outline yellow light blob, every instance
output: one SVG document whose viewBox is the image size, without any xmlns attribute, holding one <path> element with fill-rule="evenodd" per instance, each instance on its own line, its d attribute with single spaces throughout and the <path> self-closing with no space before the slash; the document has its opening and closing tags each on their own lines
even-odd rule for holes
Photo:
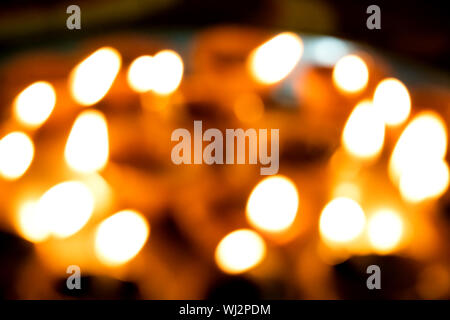
<svg viewBox="0 0 450 320">
<path fill-rule="evenodd" d="M 153 64 L 154 72 L 154 79 L 152 88 L 155 93 L 162 95 L 167 95 L 174 92 L 178 87 L 182 79 L 183 73 L 183 62 L 180 56 L 175 52 L 171 50 L 164 50 L 159 52 L 155 55 L 153 59 L 154 65 Z"/>
<path fill-rule="evenodd" d="M 425 111 L 417 115 L 408 125 L 402 133 L 395 147 L 390 159 L 389 166 L 389 174 L 393 182 L 397 184 L 403 172 L 415 172 L 422 166 L 427 166 L 430 161 L 434 162 L 445 157 L 447 146 L 447 131 L 445 123 L 437 113 L 430 111 Z"/>
<path fill-rule="evenodd" d="M 89 110 L 81 113 L 77 118 L 74 123 L 67 141 L 65 149 L 65 158 L 68 165 L 77 172 L 86 173 L 92 172 L 100 170 L 106 165 L 109 154 L 108 129 L 106 120 L 104 116 L 101 112 L 94 110 Z"/>
<path fill-rule="evenodd" d="M 153 88 L 155 80 L 155 75 L 154 58 L 148 55 L 144 55 L 135 59 L 131 64 L 128 70 L 127 78 L 129 86 L 136 92 L 145 92 L 150 90 Z"/>
<path fill-rule="evenodd" d="M 368 68 L 365 62 L 359 57 L 355 55 L 348 55 L 343 57 L 338 61 L 334 67 L 332 76 L 335 86 L 341 91 L 348 93 L 356 93 L 362 91 L 367 85 L 369 77 L 369 73 Z"/>
<path fill-rule="evenodd" d="M 123 210 L 113 215 L 101 222 L 96 232 L 95 241 L 95 251 L 98 258 L 103 264 L 110 266 L 117 266 L 126 263 L 137 255 L 147 241 L 150 230 L 149 226 L 145 218 L 139 213 L 133 210 Z"/>
<path fill-rule="evenodd" d="M 267 85 L 277 83 L 286 77 L 292 71 L 299 61 L 303 53 L 303 43 L 300 37 L 291 32 L 284 32 L 272 38 L 254 50 L 249 57 L 249 66 L 251 74 L 257 82 Z"/>
<path fill-rule="evenodd" d="M 407 120 L 411 110 L 411 99 L 407 88 L 402 82 L 394 78 L 388 78 L 381 81 L 377 86 L 374 94 L 373 101 L 375 108 L 379 110 L 385 123 L 388 125 L 398 125 Z"/>
<path fill-rule="evenodd" d="M 266 246 L 264 240 L 254 231 L 247 229 L 239 229 L 228 234 L 221 240 L 216 249 L 215 256 L 216 263 L 222 271 L 231 274 L 236 274 L 245 272 L 253 268 L 259 264 L 265 256 L 266 250 Z"/>
<path fill-rule="evenodd" d="M 67 181 L 54 186 L 44 193 L 38 202 L 36 208 L 39 219 L 46 224 L 49 231 L 52 235 L 61 238 L 69 237 L 79 231 L 89 220 L 93 212 L 95 203 L 93 194 L 85 184 L 77 181 Z"/>
<path fill-rule="evenodd" d="M 87 106 L 95 104 L 99 101 L 106 95 L 114 81 L 120 69 L 121 63 L 121 57 L 118 51 L 109 47 L 103 47 L 94 52 L 74 68 L 70 76 L 70 88 L 73 98 L 82 105 Z"/>
<path fill-rule="evenodd" d="M 403 221 L 399 214 L 391 210 L 387 210 L 383 209 L 374 213 L 368 220 L 367 230 L 370 243 L 375 251 L 378 253 L 385 254 L 393 252 L 398 246 L 403 235 L 404 225 Z"/>
<path fill-rule="evenodd" d="M 43 81 L 39 81 L 30 85 L 19 94 L 15 100 L 14 105 L 14 115 L 18 121 L 30 127 L 37 127 L 43 124 L 48 118 L 52 112 L 56 102 L 56 93 L 53 87 L 50 83 Z"/>
<path fill-rule="evenodd" d="M 18 225 L 19 231 L 22 236 L 29 241 L 34 242 L 40 242 L 45 240 L 49 235 L 49 231 L 48 226 L 45 219 L 42 218 L 37 209 L 37 202 L 26 202 L 19 208 L 18 215 Z"/>
<path fill-rule="evenodd" d="M 258 120 L 263 116 L 264 112 L 264 105 L 262 99 L 256 94 L 248 93 L 250 94 L 243 94 L 237 98 L 234 104 L 234 111 L 237 118 L 241 121 L 247 123 L 251 123 Z"/>
<path fill-rule="evenodd" d="M 13 180 L 20 178 L 28 169 L 34 157 L 34 146 L 32 141 L 29 136 L 22 132 L 13 132 L 3 137 L 0 141 L 0 174 L 4 179 Z"/>
<path fill-rule="evenodd" d="M 437 159 L 434 161 L 430 160 L 423 164 L 417 165 L 417 167 L 411 166 L 401 174 L 399 185 L 400 193 L 404 199 L 410 202 L 418 202 L 433 198 L 437 198 L 444 194 L 448 188 L 449 184 L 449 168 L 446 162 L 441 159 Z"/>
<path fill-rule="evenodd" d="M 350 242 L 359 236 L 364 230 L 366 220 L 364 212 L 357 202 L 351 199 L 343 197 L 339 197 L 334 199 L 327 204 L 322 211 L 320 218 L 319 225 L 321 236 L 326 240 L 333 243 L 342 244 Z"/>
<path fill-rule="evenodd" d="M 369 101 L 362 101 L 354 109 L 348 119 L 343 131 L 342 138 L 342 142 L 346 150 L 347 151 L 354 156 L 360 158 L 372 158 L 376 156 L 381 152 L 384 142 L 385 129 L 383 120 L 382 119 L 377 111 Z"/>
<path fill-rule="evenodd" d="M 275 233 L 283 231 L 287 229 L 292 225 L 297 213 L 299 202 L 299 197 L 296 187 L 292 181 L 284 176 L 276 175 L 264 179 L 255 186 L 249 197 L 246 208 L 246 213 L 247 219 L 252 226 L 261 230 Z"/>
</svg>

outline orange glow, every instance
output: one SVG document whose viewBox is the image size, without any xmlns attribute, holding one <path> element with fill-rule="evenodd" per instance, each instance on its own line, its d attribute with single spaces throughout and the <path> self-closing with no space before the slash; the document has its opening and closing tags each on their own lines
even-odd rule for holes
<svg viewBox="0 0 450 320">
<path fill-rule="evenodd" d="M 56 93 L 53 87 L 50 83 L 43 81 L 39 81 L 30 85 L 21 92 L 17 97 L 14 103 L 14 114 L 17 120 L 30 127 L 37 127 L 43 124 L 48 119 L 54 108 L 56 101 Z"/>
<path fill-rule="evenodd" d="M 400 215 L 392 210 L 381 210 L 374 213 L 368 220 L 368 234 L 369 240 L 374 250 L 378 253 L 385 254 L 393 252 L 398 246 L 402 238 L 404 230 L 404 224 Z"/>
<path fill-rule="evenodd" d="M 80 104 L 86 106 L 92 105 L 98 102 L 106 95 L 113 83 L 121 67 L 121 57 L 118 51 L 113 48 L 107 47 L 103 47 L 94 52 L 74 68 L 70 76 L 70 88 L 73 98 Z"/>
<path fill-rule="evenodd" d="M 13 180 L 20 178 L 28 169 L 34 157 L 34 145 L 29 136 L 22 132 L 13 132 L 0 139 L 0 174 L 4 179 Z"/>
<path fill-rule="evenodd" d="M 356 93 L 362 91 L 367 85 L 369 77 L 369 73 L 368 68 L 365 62 L 359 57 L 355 55 L 347 55 L 340 59 L 336 64 L 333 70 L 333 74 L 332 75 L 335 86 L 341 91 L 345 93 Z"/>
<path fill-rule="evenodd" d="M 264 241 L 256 232 L 248 229 L 239 229 L 228 234 L 221 240 L 216 249 L 215 256 L 216 262 L 220 269 L 225 272 L 231 274 L 236 274 L 245 272 L 257 266 L 265 258 L 266 248 Z"/>
<path fill-rule="evenodd" d="M 252 52 L 249 57 L 249 65 L 251 74 L 256 81 L 263 84 L 273 84 L 278 82 L 285 78 L 292 71 L 299 61 L 303 53 L 303 43 L 300 37 L 291 32 L 283 32 L 264 43 Z"/>
</svg>

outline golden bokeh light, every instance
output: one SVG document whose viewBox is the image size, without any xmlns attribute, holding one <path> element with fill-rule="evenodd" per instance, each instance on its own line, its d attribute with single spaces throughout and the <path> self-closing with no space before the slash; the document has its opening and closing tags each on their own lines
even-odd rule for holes
<svg viewBox="0 0 450 320">
<path fill-rule="evenodd" d="M 273 84 L 278 82 L 285 78 L 292 71 L 299 61 L 303 53 L 303 42 L 299 36 L 291 32 L 284 32 L 272 38 L 254 50 L 249 57 L 249 66 L 251 74 L 256 81 L 263 84 Z"/>
<path fill-rule="evenodd" d="M 347 152 L 356 157 L 365 159 L 374 157 L 380 154 L 384 143 L 385 128 L 384 123 L 379 114 L 370 101 L 365 100 L 359 103 L 354 109 L 348 119 L 344 128 L 342 136 L 342 142 Z"/>
<path fill-rule="evenodd" d="M 400 215 L 395 211 L 386 209 L 382 209 L 374 213 L 368 220 L 367 228 L 368 236 L 371 245 L 376 252 L 382 254 L 392 253 L 398 246 L 402 238 L 404 231 L 404 224 Z"/>
<path fill-rule="evenodd" d="M 77 118 L 74 123 L 68 138 L 65 149 L 65 158 L 68 165 L 74 170 L 78 172 L 85 173 L 93 172 L 101 169 L 106 165 L 109 154 L 109 150 L 108 131 L 106 119 L 101 112 L 94 110 L 89 110 L 81 113 Z"/>
<path fill-rule="evenodd" d="M 377 86 L 374 94 L 373 101 L 374 106 L 380 113 L 384 121 L 388 125 L 398 125 L 406 121 L 409 116 L 411 109 L 411 99 L 407 88 L 402 82 L 394 78 L 388 78 L 381 81 Z"/>
<path fill-rule="evenodd" d="M 50 231 L 46 220 L 42 218 L 37 209 L 37 202 L 32 201 L 28 201 L 21 205 L 18 211 L 18 219 L 17 223 L 20 234 L 26 239 L 31 242 L 39 242 L 43 241 L 48 238 Z"/>
<path fill-rule="evenodd" d="M 114 81 L 120 69 L 121 63 L 121 57 L 118 51 L 110 47 L 104 47 L 97 50 L 75 67 L 70 76 L 69 85 L 70 83 L 70 90 L 73 97 L 79 104 L 86 106 L 92 105 L 98 102 L 106 95 Z"/>
<path fill-rule="evenodd" d="M 106 219 L 98 226 L 95 237 L 95 251 L 98 258 L 103 264 L 110 266 L 118 266 L 124 264 L 136 256 L 143 247 L 147 240 L 150 232 L 150 228 L 145 218 L 139 213 L 133 210 L 123 210 L 118 212 Z"/>
<path fill-rule="evenodd" d="M 152 89 L 154 85 L 155 79 L 155 75 L 154 58 L 148 55 L 144 55 L 137 58 L 133 61 L 129 67 L 127 75 L 127 80 L 130 88 L 139 93 L 148 91 Z"/>
<path fill-rule="evenodd" d="M 5 136 L 0 141 L 0 175 L 7 180 L 14 180 L 20 178 L 28 169 L 34 157 L 34 145 L 29 136 L 22 132 L 15 131 Z"/>
<path fill-rule="evenodd" d="M 264 259 L 266 252 L 266 246 L 264 240 L 254 231 L 247 229 L 239 229 L 228 234 L 221 240 L 216 249 L 215 256 L 216 262 L 220 269 L 226 273 L 233 274 L 243 273 L 257 266 Z"/>
<path fill-rule="evenodd" d="M 422 171 L 425 167 L 429 167 L 429 162 L 434 162 L 444 158 L 446 153 L 448 140 L 447 135 L 447 131 L 445 123 L 437 113 L 430 111 L 426 111 L 418 114 L 408 125 L 402 133 L 392 153 L 389 164 L 389 173 L 390 177 L 395 184 L 399 183 L 400 178 L 403 173 Z"/>
<path fill-rule="evenodd" d="M 345 93 L 356 93 L 362 91 L 367 85 L 369 77 L 369 71 L 367 66 L 363 59 L 358 56 L 354 55 L 348 55 L 341 58 L 336 64 L 333 69 L 332 76 L 334 85 L 341 91 Z"/>
<path fill-rule="evenodd" d="M 164 50 L 157 53 L 153 58 L 154 66 L 153 65 L 154 73 L 154 78 L 152 89 L 155 93 L 162 95 L 167 95 L 173 93 L 177 89 L 181 82 L 183 75 L 184 68 L 182 59 L 175 51 L 169 50 Z"/>
<path fill-rule="evenodd" d="M 289 228 L 292 224 L 297 214 L 299 203 L 299 196 L 295 184 L 289 179 L 280 175 L 276 175 L 264 179 L 255 186 L 249 197 L 246 208 L 246 213 L 247 219 L 252 226 L 263 231 L 276 233 L 281 232 Z"/>
<path fill-rule="evenodd" d="M 84 184 L 78 181 L 67 181 L 54 186 L 44 193 L 37 203 L 36 209 L 40 222 L 47 225 L 47 229 L 53 235 L 59 238 L 66 238 L 78 232 L 89 220 L 93 212 L 95 204 L 94 196 L 89 188 Z"/>
<path fill-rule="evenodd" d="M 48 119 L 54 108 L 56 101 L 56 93 L 53 87 L 50 83 L 43 81 L 39 81 L 30 85 L 21 92 L 14 101 L 14 114 L 17 120 L 23 124 L 30 127 L 37 127 L 43 124 Z"/>
<path fill-rule="evenodd" d="M 338 197 L 329 202 L 322 211 L 319 222 L 320 233 L 323 239 L 333 244 L 342 244 L 349 243 L 360 235 L 363 231 L 365 226 L 366 220 L 364 212 L 358 203 L 351 199 L 343 197 Z"/>
</svg>

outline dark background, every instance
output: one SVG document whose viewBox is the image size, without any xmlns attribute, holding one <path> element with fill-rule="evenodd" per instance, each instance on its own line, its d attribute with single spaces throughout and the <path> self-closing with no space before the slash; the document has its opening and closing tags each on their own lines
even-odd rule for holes
<svg viewBox="0 0 450 320">
<path fill-rule="evenodd" d="M 140 30 L 168 30 L 185 31 L 218 24 L 238 24 L 278 29 L 286 29 L 308 33 L 333 35 L 369 44 L 377 48 L 441 69 L 450 70 L 450 42 L 449 38 L 450 22 L 450 9 L 446 9 L 449 1 L 433 1 L 423 0 L 415 1 L 393 0 L 388 1 L 344 0 L 231 0 L 224 1 L 212 0 L 88 0 L 66 1 L 43 0 L 39 1 L 13 0 L 4 2 L 0 6 L 0 42 L 3 57 L 28 48 L 84 38 L 90 36 L 117 31 Z M 81 7 L 82 30 L 71 30 L 66 29 L 66 7 L 75 3 Z M 373 3 L 381 7 L 381 30 L 370 30 L 366 29 L 367 7 Z"/>
</svg>

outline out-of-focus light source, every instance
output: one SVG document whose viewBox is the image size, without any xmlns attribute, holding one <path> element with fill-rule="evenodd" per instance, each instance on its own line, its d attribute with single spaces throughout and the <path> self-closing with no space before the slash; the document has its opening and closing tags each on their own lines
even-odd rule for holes
<svg viewBox="0 0 450 320">
<path fill-rule="evenodd" d="M 385 130 L 384 123 L 377 111 L 369 101 L 363 101 L 357 105 L 349 117 L 343 131 L 342 138 L 342 142 L 346 150 L 351 154 L 359 158 L 372 158 L 378 155 L 382 149 L 384 141 Z"/>
<path fill-rule="evenodd" d="M 32 141 L 29 136 L 22 132 L 13 132 L 3 137 L 0 141 L 0 174 L 4 179 L 13 180 L 20 178 L 28 169 L 34 157 L 34 146 Z"/>
<path fill-rule="evenodd" d="M 346 93 L 355 93 L 363 90 L 367 85 L 369 77 L 369 73 L 368 68 L 365 62 L 359 57 L 355 55 L 348 55 L 343 57 L 338 61 L 334 67 L 332 76 L 335 86 L 340 90 Z"/>
<path fill-rule="evenodd" d="M 182 79 L 183 73 L 184 68 L 182 59 L 175 51 L 169 50 L 164 50 L 159 52 L 154 56 L 153 60 L 154 64 L 153 68 L 154 68 L 153 84 L 152 88 L 155 93 L 162 95 L 166 95 L 170 94 L 176 90 L 180 84 Z"/>
<path fill-rule="evenodd" d="M 319 37 L 313 41 L 312 46 L 311 44 L 312 58 L 313 62 L 317 64 L 330 67 L 334 65 L 338 60 L 344 56 L 349 53 L 350 49 L 348 44 L 344 41 L 340 39 L 332 37 L 326 36 L 322 36 L 324 37 Z"/>
<path fill-rule="evenodd" d="M 225 272 L 231 274 L 235 274 L 242 273 L 251 269 L 258 265 L 262 261 L 265 256 L 266 250 L 266 246 L 263 239 L 254 231 L 247 229 L 239 229 L 228 234 L 221 240 L 216 249 L 215 256 L 216 262 L 220 269 Z"/>
<path fill-rule="evenodd" d="M 277 175 L 270 177 L 264 179 L 254 187 L 249 197 L 246 208 L 246 214 L 248 222 L 254 227 L 269 232 L 277 233 L 285 230 L 291 226 L 297 214 L 299 199 L 298 193 L 296 187 L 292 181 L 285 177 Z"/>
<path fill-rule="evenodd" d="M 359 236 L 364 230 L 366 220 L 364 212 L 357 202 L 348 198 L 340 197 L 334 199 L 327 204 L 322 211 L 320 218 L 319 225 L 321 236 L 326 240 L 332 243 L 342 244 L 350 242 Z"/>
<path fill-rule="evenodd" d="M 74 68 L 75 69 L 71 72 L 69 84 L 72 96 L 76 101 L 82 105 L 87 106 L 95 104 L 103 98 L 109 90 L 115 79 L 119 71 L 121 64 L 121 57 L 118 51 L 109 47 L 103 47 L 94 52 Z"/>
<path fill-rule="evenodd" d="M 145 55 L 135 59 L 131 64 L 128 70 L 127 76 L 128 84 L 134 91 L 139 92 L 145 92 L 150 90 L 153 88 L 155 80 L 154 60 L 152 56 Z"/>
<path fill-rule="evenodd" d="M 19 231 L 22 236 L 29 241 L 34 242 L 40 242 L 46 239 L 49 235 L 49 229 L 46 220 L 41 217 L 37 208 L 37 202 L 30 201 L 25 203 L 19 208 L 18 215 L 18 225 Z"/>
<path fill-rule="evenodd" d="M 87 222 L 90 218 L 93 212 L 95 203 L 93 194 L 87 186 L 80 182 L 76 181 L 68 181 L 56 185 L 51 188 L 42 195 L 37 204 L 36 210 L 41 223 L 46 224 L 49 231 L 52 235 L 61 238 L 69 237 L 79 231 Z"/>
<path fill-rule="evenodd" d="M 65 159 L 69 166 L 76 171 L 84 173 L 93 172 L 102 169 L 107 163 L 109 152 L 108 131 L 106 119 L 101 112 L 94 110 L 89 110 L 81 113 L 77 118 L 74 123 L 68 138 L 65 149 Z"/>
<path fill-rule="evenodd" d="M 402 218 L 395 212 L 391 210 L 381 210 L 374 213 L 368 220 L 368 234 L 369 240 L 372 246 L 377 253 L 386 254 L 395 250 L 398 246 L 403 235 L 404 225 Z"/>
<path fill-rule="evenodd" d="M 395 184 L 398 184 L 401 176 L 410 172 L 415 172 L 426 167 L 430 167 L 429 162 L 433 163 L 444 158 L 447 150 L 447 130 L 444 122 L 437 113 L 430 111 L 425 111 L 417 115 L 408 125 L 402 133 L 395 147 L 390 159 L 389 166 L 389 173 L 390 177 Z"/>
<path fill-rule="evenodd" d="M 404 199 L 410 202 L 418 202 L 433 198 L 437 198 L 444 194 L 448 188 L 449 184 L 449 168 L 446 162 L 441 159 L 437 159 L 434 161 L 430 160 L 423 164 L 417 165 L 417 167 L 411 167 L 401 175 L 399 185 L 400 193 Z"/>
<path fill-rule="evenodd" d="M 398 125 L 404 122 L 409 116 L 411 108 L 411 101 L 409 93 L 405 85 L 397 79 L 393 78 L 389 78 L 381 81 L 377 86 L 374 94 L 373 101 L 375 108 L 379 110 L 385 123 L 388 125 Z"/>
<path fill-rule="evenodd" d="M 95 242 L 95 247 L 96 255 L 103 264 L 110 266 L 117 266 L 126 263 L 137 255 L 147 241 L 150 230 L 149 226 L 145 218 L 139 213 L 133 210 L 123 210 L 111 216 L 103 221 L 99 226 L 96 233 Z"/>
<path fill-rule="evenodd" d="M 43 124 L 48 119 L 54 108 L 56 101 L 56 93 L 53 87 L 50 83 L 43 81 L 39 81 L 30 85 L 19 94 L 15 100 L 14 105 L 14 114 L 17 120 L 30 127 L 37 127 Z"/>
<path fill-rule="evenodd" d="M 257 82 L 268 85 L 278 82 L 285 78 L 295 67 L 303 54 L 303 43 L 300 37 L 291 32 L 283 32 L 264 43 L 252 52 L 249 57 L 249 66 L 251 74 Z"/>
</svg>

